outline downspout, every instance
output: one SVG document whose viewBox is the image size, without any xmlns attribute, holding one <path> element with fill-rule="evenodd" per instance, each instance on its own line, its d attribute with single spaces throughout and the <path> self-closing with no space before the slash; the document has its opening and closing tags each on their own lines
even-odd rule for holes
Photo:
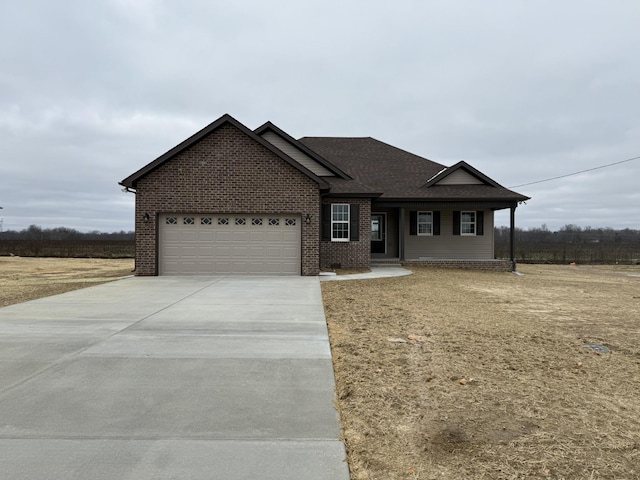
<svg viewBox="0 0 640 480">
<path fill-rule="evenodd" d="M 515 248 L 515 211 L 517 207 L 517 203 L 513 203 L 510 208 L 510 249 L 511 269 L 512 273 L 516 271 Z"/>
<path fill-rule="evenodd" d="M 137 233 L 135 225 L 135 217 L 134 219 L 134 268 L 131 272 L 135 273 L 137 269 L 137 241 L 136 239 Z M 134 195 L 138 194 L 136 190 L 129 187 L 125 186 L 121 183 L 118 183 L 123 186 L 122 191 L 124 193 L 133 193 Z M 135 206 L 134 208 L 134 213 L 135 211 Z"/>
</svg>

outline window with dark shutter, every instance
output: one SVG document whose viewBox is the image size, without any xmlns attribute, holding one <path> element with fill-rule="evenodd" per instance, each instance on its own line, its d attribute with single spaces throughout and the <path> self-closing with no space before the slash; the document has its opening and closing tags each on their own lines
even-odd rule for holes
<svg viewBox="0 0 640 480">
<path fill-rule="evenodd" d="M 476 235 L 483 235 L 484 231 L 484 212 L 482 211 L 477 211 L 476 214 Z"/>
<path fill-rule="evenodd" d="M 455 235 L 459 236 L 460 234 L 461 212 L 459 211 L 454 211 L 453 214 L 453 235 Z"/>
<path fill-rule="evenodd" d="M 321 211 L 322 220 L 321 229 L 321 241 L 331 241 L 331 204 L 323 204 Z"/>
<path fill-rule="evenodd" d="M 359 241 L 359 231 L 360 227 L 359 214 L 359 204 L 323 204 L 321 207 L 321 241 Z"/>
<path fill-rule="evenodd" d="M 349 237 L 350 241 L 359 241 L 359 204 L 350 204 L 350 235 Z"/>
<path fill-rule="evenodd" d="M 482 235 L 484 234 L 484 211 L 453 211 L 453 235 L 473 236 Z"/>
</svg>

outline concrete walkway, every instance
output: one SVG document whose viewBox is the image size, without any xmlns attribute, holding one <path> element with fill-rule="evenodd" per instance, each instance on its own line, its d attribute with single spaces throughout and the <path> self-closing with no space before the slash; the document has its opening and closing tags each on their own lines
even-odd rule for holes
<svg viewBox="0 0 640 480">
<path fill-rule="evenodd" d="M 353 280 L 377 278 L 392 277 L 404 276 L 413 274 L 410 270 L 401 267 L 393 266 L 370 266 L 370 272 L 365 273 L 342 275 L 320 275 L 320 281 L 336 281 Z"/>
<path fill-rule="evenodd" d="M 266 479 L 347 480 L 349 476 L 334 402 L 334 378 L 318 277 L 174 277 L 140 278 L 131 278 L 0 309 L 0 477 L 14 480 L 125 479 Z"/>
</svg>

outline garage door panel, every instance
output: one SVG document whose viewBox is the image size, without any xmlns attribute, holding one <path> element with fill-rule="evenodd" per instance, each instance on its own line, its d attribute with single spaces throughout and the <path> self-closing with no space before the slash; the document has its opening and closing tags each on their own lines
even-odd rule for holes
<svg viewBox="0 0 640 480">
<path fill-rule="evenodd" d="M 283 257 L 282 251 L 283 253 L 283 247 L 279 246 L 270 246 L 266 248 L 266 257 L 270 259 L 279 258 Z"/>
<path fill-rule="evenodd" d="M 188 231 L 190 230 L 182 230 L 181 232 L 180 230 L 179 240 L 183 242 L 193 242 L 197 241 L 197 232 L 194 230 Z M 190 226 L 191 229 L 194 226 Z"/>
<path fill-rule="evenodd" d="M 286 243 L 295 241 L 295 240 L 299 238 L 299 233 L 297 232 L 288 231 L 283 233 L 282 237 L 282 241 Z"/>
<path fill-rule="evenodd" d="M 258 246 L 260 247 L 251 246 L 249 249 L 249 257 L 252 259 L 259 258 L 257 259 L 265 258 L 267 249 L 264 247 Z"/>
<path fill-rule="evenodd" d="M 197 238 L 198 242 L 213 242 L 215 239 L 215 232 L 211 229 L 207 229 L 209 230 L 199 230 L 197 233 Z"/>
<path fill-rule="evenodd" d="M 249 233 L 249 237 L 251 242 L 265 242 L 267 239 L 267 232 L 263 229 L 259 230 L 261 231 L 250 231 Z"/>
<path fill-rule="evenodd" d="M 249 270 L 252 274 L 265 274 L 266 272 L 265 263 L 262 261 L 258 261 L 256 262 L 249 262 L 248 261 L 247 266 Z"/>
<path fill-rule="evenodd" d="M 240 262 L 244 261 L 248 257 L 249 251 L 249 250 L 248 246 L 244 245 L 237 245 L 239 246 L 234 246 L 233 245 L 231 254 L 233 258 Z"/>
<path fill-rule="evenodd" d="M 235 243 L 246 243 L 250 241 L 250 239 L 249 232 L 245 231 L 233 231 L 232 234 L 232 241 Z M 246 228 L 248 227 L 243 227 Z"/>
<path fill-rule="evenodd" d="M 198 257 L 203 261 L 206 259 L 213 259 L 215 250 L 213 245 L 205 245 L 207 246 L 200 245 L 198 248 Z"/>
<path fill-rule="evenodd" d="M 298 257 L 298 250 L 294 248 L 290 248 L 284 247 L 282 249 L 282 255 L 284 258 L 291 259 L 297 259 Z"/>
<path fill-rule="evenodd" d="M 232 242 L 233 240 L 233 236 L 231 231 L 224 230 L 222 231 L 216 231 L 215 236 L 215 241 L 218 242 Z"/>
<path fill-rule="evenodd" d="M 194 214 L 178 215 L 172 214 L 168 224 L 166 215 L 160 217 L 159 260 L 159 272 L 163 275 L 230 275 L 266 274 L 273 275 L 299 275 L 301 266 L 301 244 L 300 221 L 291 215 L 198 215 Z"/>
<path fill-rule="evenodd" d="M 172 229 L 167 229 L 169 230 L 164 231 L 164 233 L 166 240 L 171 242 L 174 241 L 179 241 L 180 239 L 180 232 L 176 230 Z"/>
</svg>

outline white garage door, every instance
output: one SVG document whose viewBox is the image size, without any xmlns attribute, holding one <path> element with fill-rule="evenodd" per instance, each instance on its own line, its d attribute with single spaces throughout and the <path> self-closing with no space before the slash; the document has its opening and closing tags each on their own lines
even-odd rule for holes
<svg viewBox="0 0 640 480">
<path fill-rule="evenodd" d="M 159 275 L 301 275 L 301 223 L 299 215 L 212 215 L 166 214 L 159 217 Z"/>
</svg>

